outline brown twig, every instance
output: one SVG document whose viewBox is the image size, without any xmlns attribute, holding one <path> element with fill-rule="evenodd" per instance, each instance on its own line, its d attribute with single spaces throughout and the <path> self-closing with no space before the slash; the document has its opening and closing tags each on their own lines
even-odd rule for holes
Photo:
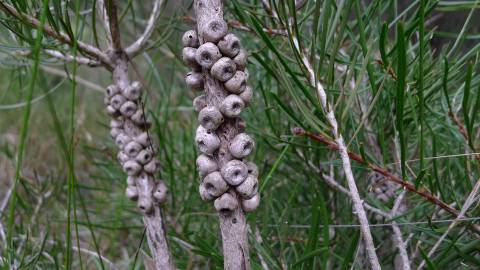
<svg viewBox="0 0 480 270">
<path fill-rule="evenodd" d="M 440 207 L 453 215 L 457 216 L 460 212 L 458 210 L 450 206 L 429 192 L 421 190 L 416 189 L 414 185 L 408 182 L 403 181 L 401 178 L 395 175 L 386 169 L 374 164 L 370 163 L 362 158 L 359 154 L 349 151 L 348 154 L 351 159 L 356 161 L 368 167 L 374 171 L 381 174 L 391 181 L 403 187 L 403 188 L 415 193 L 423 197 L 427 200 Z M 295 135 L 300 136 L 306 136 L 314 140 L 322 143 L 332 150 L 337 151 L 339 150 L 337 144 L 333 141 L 321 135 L 314 134 L 304 130 L 304 129 L 296 127 L 292 130 Z"/>
</svg>

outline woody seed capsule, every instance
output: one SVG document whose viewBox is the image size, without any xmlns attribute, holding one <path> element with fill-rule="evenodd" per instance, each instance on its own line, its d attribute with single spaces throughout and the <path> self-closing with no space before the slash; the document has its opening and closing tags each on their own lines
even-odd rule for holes
<svg viewBox="0 0 480 270">
<path fill-rule="evenodd" d="M 119 94 L 115 94 L 117 95 L 112 96 L 110 100 L 110 105 L 114 108 L 118 110 L 126 101 L 126 98 L 123 96 Z"/>
<path fill-rule="evenodd" d="M 236 70 L 236 66 L 235 64 L 230 58 L 226 57 L 222 57 L 212 66 L 211 71 L 210 71 L 213 77 L 222 82 L 224 82 L 228 80 L 234 76 Z"/>
<path fill-rule="evenodd" d="M 186 31 L 182 37 L 182 43 L 183 47 L 192 47 L 197 48 L 199 45 L 199 40 L 196 31 L 192 30 L 188 30 L 190 31 Z"/>
<path fill-rule="evenodd" d="M 134 186 L 127 186 L 126 190 L 125 191 L 126 197 L 131 200 L 137 200 L 138 198 L 138 191 L 136 187 Z"/>
<path fill-rule="evenodd" d="M 199 151 L 207 155 L 212 155 L 220 146 L 220 140 L 217 135 L 213 132 L 209 131 L 205 129 L 201 126 L 198 126 L 196 134 L 195 139 L 197 146 L 199 149 Z"/>
<path fill-rule="evenodd" d="M 202 155 L 199 155 L 196 161 L 197 168 L 201 177 L 203 177 L 208 174 L 218 170 L 218 167 L 217 162 L 210 157 L 204 154 L 200 154 Z"/>
<path fill-rule="evenodd" d="M 214 197 L 208 193 L 203 182 L 199 185 L 199 192 L 200 196 L 203 201 L 211 201 L 216 198 Z"/>
<path fill-rule="evenodd" d="M 245 89 L 247 76 L 246 75 L 243 71 L 237 71 L 233 77 L 227 81 L 226 81 L 224 85 L 227 91 L 237 94 L 242 92 Z"/>
<path fill-rule="evenodd" d="M 195 57 L 198 64 L 207 69 L 210 69 L 216 61 L 217 61 L 221 58 L 221 54 L 218 48 L 215 44 L 208 42 L 203 44 L 197 49 Z"/>
<path fill-rule="evenodd" d="M 115 139 L 115 141 L 117 145 L 120 149 L 123 149 L 125 145 L 129 143 L 132 139 L 127 135 L 123 134 L 125 133 L 120 133 Z"/>
<path fill-rule="evenodd" d="M 147 132 L 143 132 L 136 136 L 134 140 L 139 143 L 143 146 L 145 147 L 150 145 L 150 142 L 149 137 Z"/>
<path fill-rule="evenodd" d="M 106 95 L 109 97 L 111 97 L 120 92 L 119 88 L 115 85 L 109 85 L 106 89 Z"/>
<path fill-rule="evenodd" d="M 238 202 L 232 195 L 228 193 L 224 193 L 223 195 L 218 198 L 214 201 L 214 205 L 215 209 L 219 212 L 229 212 L 235 210 L 238 206 Z"/>
<path fill-rule="evenodd" d="M 239 160 L 232 160 L 228 162 L 221 168 L 221 174 L 227 183 L 233 186 L 236 186 L 240 184 L 246 179 L 248 172 L 247 166 L 241 161 Z"/>
<path fill-rule="evenodd" d="M 247 54 L 245 50 L 244 49 L 240 49 L 239 53 L 233 58 L 233 62 L 234 61 L 236 65 L 238 70 L 244 70 L 247 62 Z"/>
<path fill-rule="evenodd" d="M 258 181 L 255 175 L 249 174 L 245 180 L 238 186 L 236 188 L 237 193 L 243 198 L 248 199 L 252 198 L 252 197 L 258 193 Z"/>
<path fill-rule="evenodd" d="M 126 175 L 133 176 L 131 175 L 136 175 L 141 171 L 141 167 L 136 161 L 132 160 L 129 160 L 124 163 L 123 168 L 124 172 L 128 174 Z"/>
<path fill-rule="evenodd" d="M 154 157 L 150 162 L 145 165 L 144 166 L 144 171 L 150 174 L 154 174 L 158 171 L 160 167 L 160 164 Z"/>
<path fill-rule="evenodd" d="M 218 197 L 224 193 L 228 190 L 228 186 L 227 184 L 218 171 L 209 174 L 204 178 L 203 182 L 208 193 L 209 194 L 214 197 Z"/>
<path fill-rule="evenodd" d="M 200 65 L 197 63 L 196 58 L 196 53 L 197 49 L 196 48 L 188 47 L 184 47 L 182 51 L 182 59 L 185 64 L 195 70 L 199 70 Z"/>
<path fill-rule="evenodd" d="M 125 153 L 130 157 L 136 157 L 140 151 L 141 151 L 143 147 L 138 143 L 137 142 L 132 140 L 132 141 L 125 145 L 124 150 Z"/>
<path fill-rule="evenodd" d="M 193 105 L 194 109 L 196 112 L 200 112 L 201 110 L 207 106 L 207 102 L 206 97 L 205 95 L 199 95 L 201 96 L 197 96 L 193 101 Z"/>
<path fill-rule="evenodd" d="M 223 55 L 225 55 L 231 58 L 235 57 L 239 52 L 241 47 L 240 44 L 240 40 L 235 35 L 230 33 L 223 37 L 223 39 L 219 41 L 218 46 Z"/>
<path fill-rule="evenodd" d="M 198 72 L 190 72 L 186 75 L 185 79 L 187 86 L 194 90 L 201 90 L 203 87 L 203 77 L 202 73 Z"/>
<path fill-rule="evenodd" d="M 223 123 L 224 119 L 220 111 L 215 107 L 211 106 L 207 106 L 199 112 L 198 119 L 199 123 L 206 129 L 209 130 L 213 130 L 217 129 L 219 125 Z"/>
<path fill-rule="evenodd" d="M 251 101 L 253 96 L 253 91 L 251 87 L 250 86 L 246 86 L 244 91 L 239 94 L 239 96 L 244 102 L 247 106 Z"/>
<path fill-rule="evenodd" d="M 244 101 L 238 96 L 233 94 L 228 96 L 222 101 L 222 102 L 220 106 L 220 112 L 227 117 L 234 117 L 239 116 L 245 106 Z"/>
<path fill-rule="evenodd" d="M 156 185 L 156 186 L 153 192 L 153 197 L 157 203 L 162 203 L 166 201 L 167 197 L 167 187 L 163 181 L 159 181 Z"/>
<path fill-rule="evenodd" d="M 120 163 L 123 164 L 129 160 L 129 159 L 128 155 L 123 152 L 124 151 L 119 151 L 117 155 L 117 158 Z"/>
<path fill-rule="evenodd" d="M 123 130 L 118 128 L 112 128 L 110 131 L 110 136 L 115 139 L 122 131 L 123 133 Z"/>
<path fill-rule="evenodd" d="M 113 106 L 109 105 L 106 108 L 107 114 L 113 117 L 117 117 L 119 114 L 118 110 L 116 110 Z"/>
<path fill-rule="evenodd" d="M 259 173 L 258 172 L 258 168 L 256 164 L 252 162 L 248 161 L 245 162 L 245 163 L 247 167 L 248 171 L 248 173 L 257 177 L 258 177 Z"/>
<path fill-rule="evenodd" d="M 149 197 L 145 197 L 141 196 L 138 202 L 138 208 L 145 214 L 151 214 L 153 209 L 153 203 L 151 198 Z"/>
<path fill-rule="evenodd" d="M 130 101 L 126 101 L 120 108 L 120 111 L 124 116 L 129 117 L 133 115 L 137 110 L 137 106 L 134 102 Z"/>
<path fill-rule="evenodd" d="M 136 161 L 143 165 L 147 164 L 152 158 L 153 156 L 151 152 L 145 149 L 142 149 L 138 154 L 135 159 L 136 159 Z"/>
<path fill-rule="evenodd" d="M 260 200 L 260 196 L 257 192 L 257 194 L 252 197 L 252 198 L 244 200 L 242 200 L 241 204 L 244 211 L 246 212 L 250 212 L 255 210 L 259 206 Z"/>
<path fill-rule="evenodd" d="M 142 93 L 142 88 L 141 84 L 137 81 L 135 81 L 124 90 L 125 93 L 124 94 L 127 99 L 132 100 L 137 100 L 141 97 Z"/>
<path fill-rule="evenodd" d="M 241 134 L 237 134 L 231 142 L 229 146 L 229 150 L 232 155 L 236 158 L 243 158 L 247 156 L 253 151 L 254 147 L 254 142 L 252 138 L 248 135 L 244 133 L 239 133 Z"/>
<path fill-rule="evenodd" d="M 227 34 L 228 28 L 227 24 L 224 20 L 220 19 L 213 19 L 206 23 L 206 25 L 203 30 L 203 39 L 207 42 L 211 42 L 215 43 L 219 41 L 221 39 Z"/>
</svg>

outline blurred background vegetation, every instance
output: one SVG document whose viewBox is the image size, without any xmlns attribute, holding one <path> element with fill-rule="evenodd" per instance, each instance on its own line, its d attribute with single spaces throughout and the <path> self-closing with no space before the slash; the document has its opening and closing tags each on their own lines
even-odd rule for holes
<svg viewBox="0 0 480 270">
<path fill-rule="evenodd" d="M 478 63 L 480 56 L 479 12 L 480 1 L 311 0 L 299 1 L 270 1 L 270 10 L 259 1 L 225 1 L 225 17 L 250 54 L 248 68 L 255 93 L 253 104 L 243 114 L 249 133 L 255 136 L 257 147 L 252 159 L 259 165 L 262 202 L 258 210 L 248 215 L 253 269 L 363 269 L 368 268 L 350 200 L 331 183 L 346 186 L 339 154 L 320 142 L 292 134 L 292 128 L 298 127 L 331 141 L 331 132 L 309 79 L 304 60 L 308 59 L 334 107 L 341 131 L 352 152 L 412 184 L 417 191 L 431 193 L 458 211 L 469 203 L 465 218 L 454 227 L 433 254 L 427 255 L 455 217 L 414 192 L 406 191 L 361 163 L 352 163 L 361 197 L 373 207 L 389 214 L 396 200 L 400 208 L 389 217 L 368 212 L 377 251 L 384 269 L 402 269 L 392 235 L 391 222 L 398 223 L 413 269 L 425 260 L 427 269 L 480 269 L 480 242 L 477 231 L 479 211 L 477 182 L 480 176 L 479 139 L 480 80 Z M 49 48 L 71 53 L 75 50 L 50 38 L 43 38 L 38 60 L 32 53 L 38 32 L 0 12 L 0 202 L 0 266 L 11 270 L 10 261 L 15 261 L 15 269 L 65 269 L 70 262 L 73 269 L 144 269 L 142 253 L 148 252 L 140 213 L 124 195 L 125 177 L 117 163 L 114 142 L 109 136 L 108 118 L 103 106 L 103 88 L 111 83 L 111 74 L 104 69 L 62 62 L 45 53 Z M 201 201 L 197 191 L 199 179 L 195 169 L 196 150 L 193 137 L 197 122 L 191 103 L 196 94 L 184 85 L 187 69 L 181 62 L 181 34 L 193 26 L 192 1 L 167 1 L 148 49 L 133 62 L 131 74 L 147 86 L 145 109 L 154 123 L 155 135 L 160 146 L 161 176 L 169 186 L 169 198 L 166 207 L 168 238 L 179 269 L 222 269 L 221 242 L 216 214 L 212 206 Z M 51 15 L 46 22 L 64 31 L 70 30 L 82 41 L 105 48 L 105 36 L 92 0 L 49 0 Z M 125 45 L 133 41 L 142 33 L 153 1 L 125 1 L 119 1 L 122 37 Z M 0 0 L 15 5 L 25 13 L 40 18 L 44 1 Z M 9 216 L 13 182 L 18 167 L 17 205 Z M 33 90 L 30 117 L 24 117 L 28 108 L 29 90 Z M 13 240 L 13 249 L 6 246 L 9 235 Z M 21 147 L 22 134 L 26 135 L 25 147 Z M 72 261 L 66 257 L 72 251 Z M 14 224 L 10 232 L 7 224 Z"/>
</svg>

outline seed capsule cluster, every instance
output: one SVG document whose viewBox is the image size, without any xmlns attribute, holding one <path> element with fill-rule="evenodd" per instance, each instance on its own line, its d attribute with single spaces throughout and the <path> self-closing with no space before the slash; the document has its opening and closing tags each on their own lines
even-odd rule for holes
<svg viewBox="0 0 480 270">
<path fill-rule="evenodd" d="M 159 204 L 166 200 L 167 187 L 163 181 L 155 181 L 154 175 L 160 170 L 160 165 L 158 161 L 155 157 L 158 151 L 157 147 L 151 140 L 148 131 L 152 124 L 147 120 L 141 105 L 141 99 L 143 90 L 140 82 L 134 82 L 122 89 L 116 85 L 111 85 L 106 88 L 105 104 L 107 113 L 111 116 L 110 126 L 111 128 L 110 135 L 114 140 L 119 149 L 117 157 L 124 171 L 128 175 L 127 180 L 126 196 L 130 199 L 136 201 L 140 210 L 146 214 L 152 213 L 154 203 Z"/>
<path fill-rule="evenodd" d="M 197 168 L 202 179 L 199 189 L 201 198 L 206 201 L 214 201 L 214 206 L 217 211 L 232 211 L 240 207 L 247 212 L 255 210 L 261 201 L 258 191 L 258 170 L 255 164 L 244 159 L 252 153 L 255 144 L 252 138 L 244 132 L 244 123 L 239 117 L 241 112 L 251 101 L 253 92 L 251 87 L 247 85 L 248 73 L 246 69 L 247 55 L 236 35 L 227 33 L 228 28 L 224 20 L 213 20 L 208 23 L 203 31 L 203 45 L 200 41 L 196 31 L 192 30 L 186 31 L 182 38 L 183 47 L 182 58 L 185 64 L 192 69 L 186 76 L 186 84 L 193 90 L 203 90 L 206 78 L 216 80 L 227 93 L 220 96 L 210 97 L 211 93 L 207 93 L 197 96 L 193 101 L 193 106 L 198 115 L 199 126 L 196 131 L 195 142 L 201 154 L 196 161 Z M 234 122 L 241 132 L 232 137 L 222 141 L 222 126 L 227 122 Z M 222 152 L 222 143 L 228 143 L 226 150 L 228 154 Z"/>
</svg>

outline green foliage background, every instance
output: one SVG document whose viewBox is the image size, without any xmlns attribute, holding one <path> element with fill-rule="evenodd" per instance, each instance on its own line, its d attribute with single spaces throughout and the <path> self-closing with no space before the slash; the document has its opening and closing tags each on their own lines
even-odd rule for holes
<svg viewBox="0 0 480 270">
<path fill-rule="evenodd" d="M 480 96 L 478 15 L 479 1 L 311 0 L 297 10 L 294 1 L 272 1 L 278 19 L 267 12 L 260 1 L 225 1 L 226 20 L 244 29 L 232 28 L 250 53 L 248 68 L 255 93 L 254 103 L 243 113 L 249 133 L 255 136 L 257 148 L 252 159 L 260 166 L 261 208 L 249 215 L 251 255 L 254 269 L 262 269 L 260 258 L 272 269 L 362 269 L 367 267 L 349 197 L 326 184 L 325 177 L 330 177 L 346 187 L 341 161 L 337 153 L 319 142 L 293 135 L 291 128 L 298 127 L 331 139 L 330 129 L 317 97 L 316 89 L 311 87 L 304 59 L 308 59 L 334 107 L 340 129 L 351 151 L 409 181 L 419 190 L 427 190 L 456 209 L 461 209 L 480 175 L 478 153 Z M 11 270 L 11 263 L 22 269 L 112 269 L 135 269 L 143 269 L 142 253 L 148 251 L 143 235 L 142 219 L 134 204 L 124 197 L 125 176 L 117 164 L 114 141 L 108 136 L 108 117 L 104 111 L 102 89 L 111 83 L 110 73 L 103 69 L 61 62 L 44 53 L 49 48 L 80 55 L 76 47 L 63 45 L 4 13 L 0 13 L 0 196 L 2 232 L 0 266 Z M 190 102 L 197 94 L 186 88 L 183 78 L 188 69 L 181 63 L 181 34 L 191 27 L 192 1 L 167 1 L 149 48 L 132 63 L 131 75 L 148 86 L 145 107 L 154 123 L 154 130 L 160 146 L 161 178 L 166 180 L 170 191 L 166 210 L 168 235 L 178 269 L 221 269 L 223 264 L 217 218 L 212 206 L 201 201 L 197 191 L 199 179 L 195 169 L 196 150 L 193 139 L 197 121 Z M 459 223 L 432 257 L 426 255 L 451 222 L 415 223 L 456 218 L 418 195 L 407 191 L 404 212 L 389 219 L 369 213 L 371 225 L 399 222 L 413 267 L 426 258 L 428 269 L 475 269 L 480 267 L 480 242 L 472 227 L 480 222 L 473 220 Z M 105 49 L 105 35 L 95 12 L 94 1 L 51 1 L 2 0 L 78 39 Z M 376 182 L 370 168 L 358 163 L 352 163 L 357 184 L 364 201 L 388 213 L 403 188 L 385 184 L 385 177 Z M 119 1 L 123 45 L 129 44 L 141 33 L 151 10 L 151 1 L 126 1 Z M 392 270 L 398 252 L 392 243 L 390 226 L 371 226 L 382 267 Z M 385 186 L 393 194 L 386 200 L 379 199 L 378 187 Z M 468 217 L 479 217 L 478 199 L 467 212 Z M 269 29 L 281 30 L 284 35 L 274 35 Z M 14 185 L 16 197 L 8 194 Z M 108 260 L 99 260 L 99 252 Z M 293 37 L 298 37 L 299 51 Z M 466 137 L 459 131 L 464 126 Z"/>
</svg>

